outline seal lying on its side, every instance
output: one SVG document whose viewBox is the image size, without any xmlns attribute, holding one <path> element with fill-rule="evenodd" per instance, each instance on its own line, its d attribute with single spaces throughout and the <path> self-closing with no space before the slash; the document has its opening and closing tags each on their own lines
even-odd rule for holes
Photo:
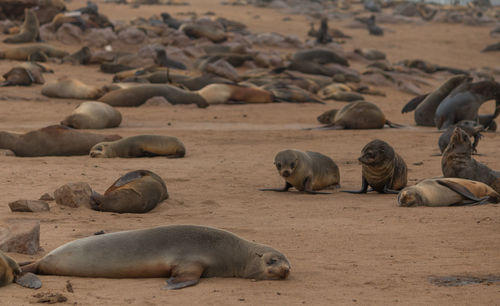
<svg viewBox="0 0 500 306">
<path fill-rule="evenodd" d="M 434 207 L 441 206 L 454 206 L 469 205 L 491 203 L 498 203 L 500 200 L 500 195 L 489 186 L 483 183 L 466 179 L 454 178 L 434 178 L 424 180 L 413 186 L 406 187 L 399 193 L 398 198 L 399 206 L 409 207 L 412 206 L 430 206 Z"/>
<path fill-rule="evenodd" d="M 404 161 L 394 150 L 389 144 L 384 141 L 376 139 L 368 143 L 362 150 L 362 156 L 358 159 L 362 164 L 362 186 L 360 191 L 345 191 L 343 192 L 356 193 L 366 193 L 369 185 L 376 191 L 380 193 L 390 193 L 397 194 L 399 190 L 405 187 L 407 183 L 407 167 Z"/>
<path fill-rule="evenodd" d="M 108 188 L 103 195 L 93 191 L 91 198 L 91 208 L 98 211 L 104 211 L 122 213 L 145 213 L 156 207 L 159 203 L 168 198 L 168 194 L 166 186 L 163 180 L 159 176 L 152 172 L 147 170 L 136 170 L 126 174 L 113 183 L 111 187 Z"/>
<path fill-rule="evenodd" d="M 138 135 L 111 142 L 104 142 L 96 144 L 90 151 L 90 157 L 102 157 L 107 158 L 120 157 L 124 158 L 135 157 L 142 157 L 165 156 L 171 158 L 175 158 L 184 157 L 186 150 L 184 145 L 178 138 L 170 136 L 150 135 Z"/>
<path fill-rule="evenodd" d="M 102 96 L 104 92 L 99 88 L 85 84 L 77 79 L 63 79 L 51 81 L 45 84 L 42 88 L 42 94 L 49 97 L 60 98 L 78 99 L 95 100 Z"/>
<path fill-rule="evenodd" d="M 312 194 L 328 194 L 330 193 L 314 191 L 332 187 L 339 187 L 340 176 L 338 167 L 331 158 L 320 153 L 314 152 L 304 152 L 297 150 L 289 150 L 280 151 L 276 156 L 274 163 L 281 176 L 286 180 L 284 189 L 259 189 L 262 191 L 273 191 L 284 192 L 288 191 L 290 187 L 295 187 L 297 190 Z"/>
<path fill-rule="evenodd" d="M 54 250 L 37 262 L 22 267 L 22 271 L 28 271 L 40 274 L 69 276 L 119 278 L 148 277 L 168 277 L 166 289 L 179 289 L 197 284 L 202 277 L 237 277 L 261 280 L 286 279 L 290 271 L 290 264 L 285 256 L 273 248 L 246 240 L 226 231 L 209 227 L 190 225 L 173 225 L 153 228 L 112 233 L 88 237 L 70 242 Z"/>
<path fill-rule="evenodd" d="M 60 122 L 63 125 L 78 129 L 101 129 L 118 127 L 122 120 L 121 113 L 108 104 L 95 101 L 82 102 L 70 115 Z"/>
</svg>

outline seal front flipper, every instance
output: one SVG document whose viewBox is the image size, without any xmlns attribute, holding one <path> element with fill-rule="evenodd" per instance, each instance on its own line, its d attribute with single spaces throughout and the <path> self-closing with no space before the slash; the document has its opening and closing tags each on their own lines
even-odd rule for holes
<svg viewBox="0 0 500 306">
<path fill-rule="evenodd" d="M 390 189 L 390 188 L 386 186 L 385 185 L 382 193 L 387 194 L 399 194 L 399 191 L 397 190 Z"/>
<path fill-rule="evenodd" d="M 38 289 L 41 288 L 42 284 L 41 280 L 34 274 L 29 272 L 27 272 L 16 276 L 15 281 L 18 285 L 28 288 L 34 289 Z"/>
<path fill-rule="evenodd" d="M 357 191 L 353 190 L 342 190 L 342 192 L 357 194 L 362 194 L 367 193 L 368 187 L 368 183 L 367 181 L 363 176 L 362 181 L 362 185 L 361 190 Z"/>
<path fill-rule="evenodd" d="M 290 183 L 286 182 L 285 187 L 284 187 L 281 189 L 276 189 L 278 188 L 272 189 L 274 188 L 264 189 L 258 189 L 261 191 L 271 191 L 282 192 L 286 192 L 290 189 L 289 188 L 293 187 Z"/>
<path fill-rule="evenodd" d="M 171 277 L 165 282 L 167 282 L 167 286 L 164 287 L 164 289 L 172 290 L 186 288 L 184 287 L 192 286 L 197 284 L 199 280 L 199 278 L 194 280 L 190 280 L 179 282 L 177 282 L 177 279 L 173 277 Z"/>
<path fill-rule="evenodd" d="M 314 191 L 312 188 L 312 181 L 311 177 L 307 177 L 304 181 L 304 192 L 308 193 L 309 194 L 331 194 L 333 193 L 326 192 L 322 192 Z"/>
<path fill-rule="evenodd" d="M 437 183 L 450 189 L 461 195 L 465 198 L 474 202 L 467 203 L 462 203 L 465 204 L 465 205 L 472 204 L 478 204 L 484 201 L 485 200 L 489 200 L 489 197 L 479 198 L 472 194 L 470 190 L 462 185 L 456 183 L 452 181 L 444 180 L 437 180 Z M 457 205 L 463 204 L 461 203 L 459 204 L 454 204 Z"/>
<path fill-rule="evenodd" d="M 203 266 L 198 263 L 193 263 L 191 262 L 186 264 L 182 264 L 173 268 L 172 271 L 172 276 L 166 281 L 168 285 L 163 288 L 171 290 L 184 288 L 190 286 L 196 285 L 198 283 L 201 276 L 203 272 Z"/>
<path fill-rule="evenodd" d="M 403 107 L 402 112 L 402 113 L 406 113 L 415 110 L 418 106 L 429 94 L 428 92 L 427 94 L 421 95 L 416 97 L 411 100 Z"/>
</svg>

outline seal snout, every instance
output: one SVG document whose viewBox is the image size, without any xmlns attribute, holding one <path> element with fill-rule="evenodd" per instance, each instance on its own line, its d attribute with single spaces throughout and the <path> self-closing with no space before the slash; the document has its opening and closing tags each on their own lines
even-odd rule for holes
<svg viewBox="0 0 500 306">
<path fill-rule="evenodd" d="M 282 172 L 282 176 L 285 177 L 289 177 L 290 175 L 290 171 L 289 170 L 285 170 Z"/>
</svg>

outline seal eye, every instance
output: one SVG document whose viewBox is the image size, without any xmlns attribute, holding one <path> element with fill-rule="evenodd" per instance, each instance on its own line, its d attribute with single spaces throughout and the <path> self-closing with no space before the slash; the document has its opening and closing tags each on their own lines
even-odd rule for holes
<svg viewBox="0 0 500 306">
<path fill-rule="evenodd" d="M 100 146 L 98 147 L 96 147 L 95 150 L 100 151 L 102 151 L 102 147 Z"/>
<path fill-rule="evenodd" d="M 295 168 L 295 164 L 293 161 L 290 166 L 292 169 Z"/>
<path fill-rule="evenodd" d="M 277 163 L 276 166 L 279 171 L 281 168 L 281 163 Z"/>
<path fill-rule="evenodd" d="M 276 260 L 272 258 L 268 260 L 266 264 L 268 265 L 272 265 L 276 263 Z"/>
</svg>

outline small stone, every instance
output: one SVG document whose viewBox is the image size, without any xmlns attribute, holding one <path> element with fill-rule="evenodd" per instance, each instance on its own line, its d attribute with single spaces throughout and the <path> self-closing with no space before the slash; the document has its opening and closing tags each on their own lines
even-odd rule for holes
<svg viewBox="0 0 500 306">
<path fill-rule="evenodd" d="M 12 212 L 37 212 L 48 211 L 50 210 L 49 205 L 45 201 L 37 200 L 18 200 L 8 204 Z"/>
<path fill-rule="evenodd" d="M 37 299 L 35 303 L 45 303 L 52 304 L 59 303 L 63 303 L 67 301 L 67 297 L 59 293 L 54 293 L 47 292 L 43 293 L 38 293 L 32 296 Z"/>
<path fill-rule="evenodd" d="M 0 250 L 4 252 L 15 252 L 25 254 L 34 255 L 39 251 L 40 223 L 38 220 L 22 219 L 6 219 L 1 221 L 0 222 Z"/>
<path fill-rule="evenodd" d="M 90 206 L 90 199 L 92 191 L 88 183 L 78 182 L 80 183 L 69 183 L 62 186 L 55 190 L 54 194 L 55 198 L 57 204 L 76 208 L 82 205 Z"/>
<path fill-rule="evenodd" d="M 39 198 L 39 200 L 46 201 L 53 201 L 54 199 L 54 198 L 53 194 L 45 193 Z"/>
</svg>

